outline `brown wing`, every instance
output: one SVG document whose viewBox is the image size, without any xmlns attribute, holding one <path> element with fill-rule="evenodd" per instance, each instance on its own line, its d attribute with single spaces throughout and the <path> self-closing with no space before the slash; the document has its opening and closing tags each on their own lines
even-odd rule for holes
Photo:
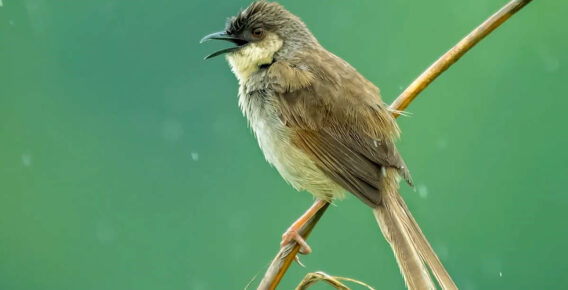
<svg viewBox="0 0 568 290">
<path fill-rule="evenodd" d="M 347 63 L 331 54 L 310 54 L 310 63 L 303 68 L 284 63 L 276 62 L 269 70 L 269 75 L 274 76 L 273 81 L 280 80 L 279 100 L 281 107 L 281 118 L 286 125 L 293 129 L 294 144 L 308 154 L 320 169 L 333 180 L 370 206 L 377 206 L 380 202 L 380 180 L 383 176 L 381 170 L 382 166 L 397 168 L 399 173 L 411 184 L 410 175 L 394 144 L 395 140 L 398 136 L 398 128 L 392 116 L 381 99 L 378 88 L 364 78 Z M 318 67 L 314 63 L 326 63 L 326 67 Z"/>
</svg>

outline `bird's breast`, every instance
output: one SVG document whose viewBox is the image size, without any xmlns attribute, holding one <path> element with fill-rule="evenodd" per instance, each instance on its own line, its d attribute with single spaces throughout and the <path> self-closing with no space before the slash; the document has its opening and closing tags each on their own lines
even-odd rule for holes
<svg viewBox="0 0 568 290">
<path fill-rule="evenodd" d="M 292 140 L 293 130 L 285 125 L 280 118 L 280 111 L 277 98 L 266 91 L 262 90 L 246 93 L 242 89 L 239 98 L 239 104 L 251 127 L 257 139 L 259 145 L 267 161 L 274 166 L 285 180 L 298 190 L 305 190 L 309 191 L 317 197 L 328 199 L 335 199 L 344 192 L 322 172 L 304 152 L 293 144 Z"/>
<path fill-rule="evenodd" d="M 286 180 L 294 186 L 298 187 L 298 178 L 302 169 L 292 165 L 305 163 L 306 156 L 291 144 L 291 129 L 285 126 L 279 117 L 279 109 L 276 98 L 265 92 L 258 91 L 250 93 L 241 93 L 239 100 L 240 107 L 256 137 L 259 145 L 267 161 L 275 167 Z"/>
</svg>

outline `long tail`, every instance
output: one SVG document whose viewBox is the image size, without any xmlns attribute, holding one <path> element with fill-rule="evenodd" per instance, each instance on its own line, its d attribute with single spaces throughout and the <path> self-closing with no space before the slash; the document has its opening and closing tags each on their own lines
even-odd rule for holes
<svg viewBox="0 0 568 290">
<path fill-rule="evenodd" d="M 386 239 L 390 244 L 393 250 L 402 274 L 409 289 L 436 289 L 425 264 L 427 264 L 442 289 L 457 289 L 457 287 L 435 253 L 398 192 L 398 183 L 395 178 L 391 178 L 397 173 L 393 170 L 387 170 L 384 184 L 382 184 L 382 201 L 380 205 L 373 210 L 378 223 L 382 232 Z"/>
</svg>

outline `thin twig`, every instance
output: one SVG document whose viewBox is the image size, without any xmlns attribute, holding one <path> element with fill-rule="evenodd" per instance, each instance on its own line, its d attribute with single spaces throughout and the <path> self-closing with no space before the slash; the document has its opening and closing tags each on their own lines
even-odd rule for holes
<svg viewBox="0 0 568 290">
<path fill-rule="evenodd" d="M 514 14 L 528 4 L 532 0 L 512 0 L 476 28 L 436 61 L 403 91 L 390 107 L 395 118 L 414 100 L 417 95 L 421 92 L 435 79 L 475 45 Z M 258 289 L 275 289 L 291 264 L 300 248 L 297 243 L 291 243 L 281 249 L 271 263 L 263 279 L 260 283 Z M 306 239 L 322 215 L 327 210 L 328 206 L 323 206 L 312 219 L 308 221 L 300 231 L 300 234 Z"/>
<path fill-rule="evenodd" d="M 321 271 L 312 273 L 308 273 L 296 288 L 296 290 L 305 290 L 312 286 L 318 282 L 323 281 L 327 283 L 336 289 L 345 290 L 351 290 L 346 285 L 342 283 L 342 281 L 351 282 L 357 284 L 370 290 L 375 290 L 374 288 L 363 282 L 350 278 L 337 276 L 333 276 Z"/>
<path fill-rule="evenodd" d="M 350 290 L 349 288 L 338 280 L 331 276 L 325 273 L 321 272 L 317 272 L 315 273 L 308 273 L 296 288 L 295 290 L 305 290 L 312 286 L 318 282 L 323 281 L 327 283 L 336 289 L 343 290 Z"/>
<path fill-rule="evenodd" d="M 318 282 L 323 281 L 332 286 L 336 289 L 345 290 L 349 290 L 349 287 L 345 286 L 341 281 L 351 282 L 364 287 L 370 290 L 374 290 L 376 289 L 361 281 L 350 278 L 337 276 L 333 276 L 321 271 L 313 273 L 308 273 L 296 288 L 296 290 L 305 290 L 312 286 Z"/>
</svg>

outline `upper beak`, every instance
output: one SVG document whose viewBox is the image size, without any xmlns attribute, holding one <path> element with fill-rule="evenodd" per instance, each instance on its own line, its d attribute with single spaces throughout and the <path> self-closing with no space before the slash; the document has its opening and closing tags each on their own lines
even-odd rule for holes
<svg viewBox="0 0 568 290">
<path fill-rule="evenodd" d="M 212 33 L 208 35 L 207 35 L 200 40 L 200 44 L 201 43 L 214 39 L 217 40 L 224 40 L 232 42 L 237 45 L 237 46 L 220 50 L 213 53 L 205 57 L 204 59 L 209 59 L 222 54 L 232 52 L 237 50 L 242 46 L 248 43 L 246 40 L 230 35 L 228 35 L 225 31 L 221 31 L 219 32 Z"/>
</svg>

